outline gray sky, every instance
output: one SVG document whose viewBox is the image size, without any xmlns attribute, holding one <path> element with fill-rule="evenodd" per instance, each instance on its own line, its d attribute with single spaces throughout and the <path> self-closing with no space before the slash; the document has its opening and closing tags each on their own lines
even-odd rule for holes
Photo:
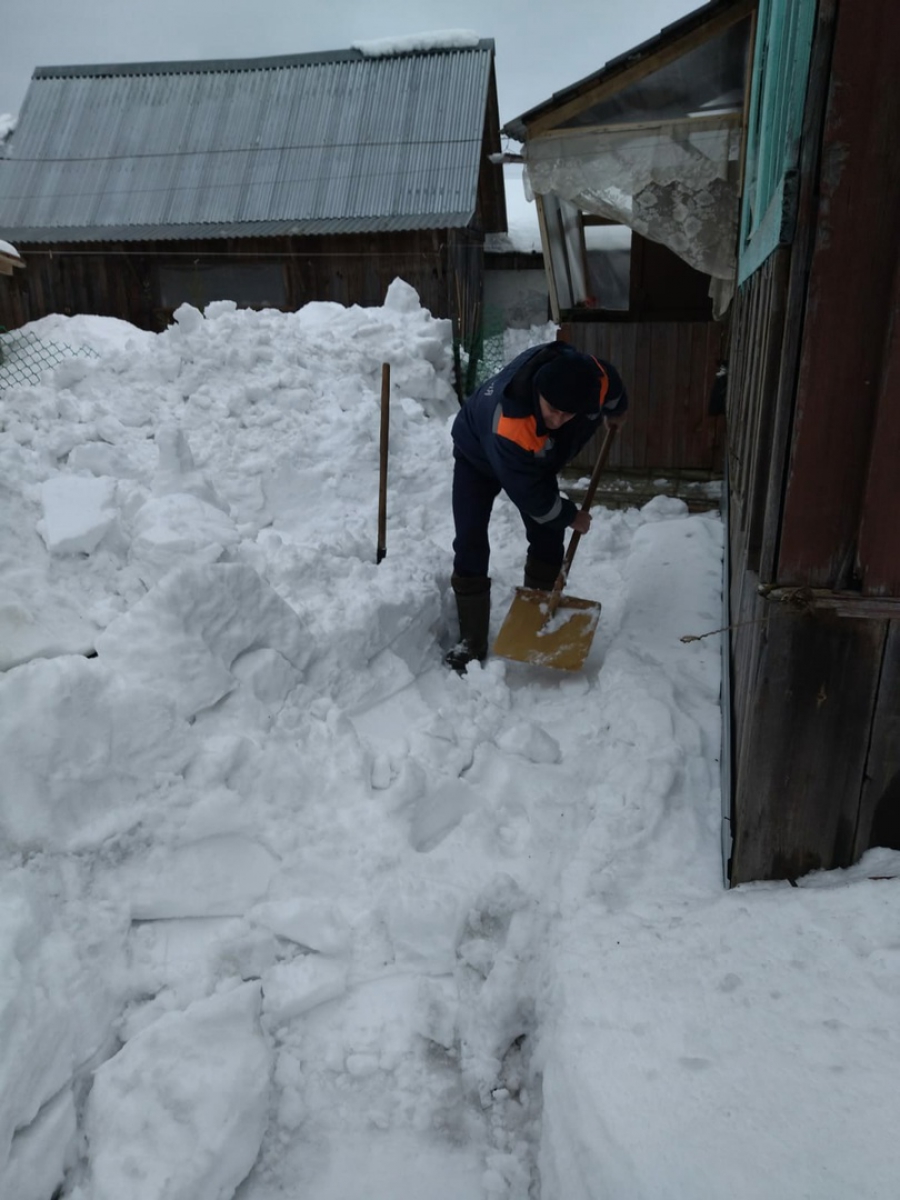
<svg viewBox="0 0 900 1200">
<path fill-rule="evenodd" d="M 553 0 L 538 5 L 529 0 L 336 0 L 1 0 L 3 35 L 0 39 L 0 113 L 19 113 L 33 69 L 38 66 L 278 55 L 344 48 L 356 41 L 451 29 L 467 29 L 495 40 L 501 124 L 593 71 L 701 4 L 699 0 Z"/>
</svg>

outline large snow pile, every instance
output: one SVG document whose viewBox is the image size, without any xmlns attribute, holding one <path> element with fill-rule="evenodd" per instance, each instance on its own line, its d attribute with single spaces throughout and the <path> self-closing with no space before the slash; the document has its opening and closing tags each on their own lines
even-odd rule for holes
<svg viewBox="0 0 900 1200">
<path fill-rule="evenodd" d="M 379 309 L 314 304 L 293 315 L 184 307 L 158 337 L 100 318 L 49 318 L 31 328 L 101 354 L 62 363 L 37 386 L 2 393 L 0 571 L 0 1196 L 48 1200 L 60 1182 L 76 1200 L 272 1200 L 397 1200 L 642 1198 L 886 1200 L 896 1194 L 898 890 L 894 855 L 802 884 L 721 889 L 719 639 L 681 642 L 720 624 L 722 525 L 661 496 L 639 511 L 600 512 L 572 570 L 572 590 L 604 602 L 587 667 L 572 677 L 492 659 L 459 679 L 440 665 L 450 638 L 450 421 L 454 412 L 450 331 L 398 280 Z M 493 521 L 495 629 L 520 578 L 525 546 L 517 513 L 501 498 Z M 392 376 L 387 557 L 376 566 L 381 367 Z"/>
</svg>

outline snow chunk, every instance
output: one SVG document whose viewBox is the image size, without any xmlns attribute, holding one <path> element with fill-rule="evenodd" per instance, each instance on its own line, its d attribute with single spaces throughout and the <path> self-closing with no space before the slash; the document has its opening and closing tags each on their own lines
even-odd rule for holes
<svg viewBox="0 0 900 1200">
<path fill-rule="evenodd" d="M 129 897 L 132 919 L 139 920 L 202 917 L 239 916 L 264 896 L 278 867 L 278 859 L 259 842 L 236 834 L 220 834 L 173 848 L 156 847 L 147 858 L 129 863 L 120 869 L 116 881 L 121 894 Z"/>
<path fill-rule="evenodd" d="M 195 307 L 187 303 L 183 303 L 179 308 L 174 311 L 173 316 L 178 328 L 185 333 L 190 334 L 202 328 L 204 320 L 203 313 Z"/>
<path fill-rule="evenodd" d="M 557 763 L 561 761 L 561 750 L 558 742 L 537 725 L 529 721 L 508 728 L 495 740 L 498 747 L 510 754 L 517 755 L 533 763 Z"/>
<path fill-rule="evenodd" d="M 386 894 L 382 915 L 397 961 L 439 971 L 448 971 L 455 965 L 456 951 L 465 921 L 466 897 L 457 885 L 440 883 L 430 879 L 399 881 Z"/>
<path fill-rule="evenodd" d="M 39 884 L 22 870 L 9 870 L 0 886 L 0 1065 L 0 1195 L 24 1200 L 35 1186 L 57 1172 L 69 1146 L 68 1133 L 74 1121 L 70 1098 L 64 1099 L 76 1071 L 102 1050 L 122 1003 L 122 982 L 116 972 L 126 933 L 122 922 L 115 938 L 109 920 L 95 917 L 89 929 L 71 920 L 65 925 L 59 911 L 58 879 L 47 873 Z M 31 1165 L 39 1157 L 43 1172 L 31 1177 Z M 44 1200 L 52 1194 L 58 1175 L 38 1198 Z M 26 1177 L 28 1186 L 11 1186 L 13 1182 Z"/>
<path fill-rule="evenodd" d="M 433 849 L 457 827 L 464 817 L 475 805 L 475 796 L 470 785 L 460 779 L 446 780 L 417 800 L 411 823 L 410 834 L 411 845 L 418 851 L 425 853 Z"/>
<path fill-rule="evenodd" d="M 22 604 L 14 600 L 7 603 L 0 602 L 0 672 L 35 658 L 49 658 L 70 654 L 85 654 L 93 649 L 96 627 L 89 624 L 61 605 L 58 610 L 47 617 L 37 616 Z"/>
<path fill-rule="evenodd" d="M 0 677 L 0 707 L 6 716 L 0 727 L 0 760 L 4 765 L 4 785 L 0 792 L 0 833 L 20 847 L 39 845 L 46 849 L 72 849 L 122 831 L 136 819 L 140 801 L 154 794 L 162 780 L 181 771 L 188 761 L 187 727 L 177 719 L 169 698 L 146 692 L 92 660 L 69 656 L 26 663 Z"/>
<path fill-rule="evenodd" d="M 45 1200 L 55 1192 L 76 1152 L 76 1112 L 72 1087 L 67 1087 L 45 1106 L 34 1121 L 14 1137 L 6 1167 L 0 1167 L 0 1195 L 14 1197 L 18 1200 Z"/>
<path fill-rule="evenodd" d="M 219 564 L 186 567 L 169 575 L 129 611 L 111 624 L 96 641 L 100 658 L 125 677 L 171 696 L 178 712 L 186 718 L 214 704 L 239 685 L 234 668 L 240 656 L 262 648 L 273 648 L 300 673 L 307 667 L 311 653 L 307 631 L 299 617 L 252 568 L 244 564 Z"/>
<path fill-rule="evenodd" d="M 415 312 L 421 308 L 421 303 L 419 295 L 415 288 L 397 276 L 389 286 L 385 295 L 384 308 L 393 312 L 410 314 Z"/>
<path fill-rule="evenodd" d="M 641 515 L 649 520 L 667 520 L 689 516 L 689 510 L 685 501 L 676 497 L 660 494 L 655 496 L 641 508 Z"/>
<path fill-rule="evenodd" d="M 293 1019 L 328 1001 L 339 998 L 346 991 L 348 970 L 345 964 L 313 955 L 304 955 L 290 962 L 275 965 L 265 975 L 263 981 L 265 1017 L 274 1024 L 280 1024 Z"/>
<path fill-rule="evenodd" d="M 59 475 L 45 481 L 40 488 L 44 514 L 37 524 L 37 529 L 51 553 L 65 554 L 92 553 L 116 519 L 115 494 L 115 480 L 107 477 L 97 478 Z"/>
<path fill-rule="evenodd" d="M 225 549 L 239 543 L 240 537 L 231 518 L 209 502 L 190 494 L 169 494 L 145 502 L 135 514 L 133 525 L 134 535 L 131 547 L 131 557 L 145 582 L 151 585 L 186 558 L 212 563 L 220 559 Z"/>
<path fill-rule="evenodd" d="M 249 1172 L 259 1152 L 267 1119 L 272 1054 L 259 1028 L 260 985 L 251 982 L 225 994 L 193 1003 L 185 1012 L 167 1014 L 127 1043 L 121 1051 L 96 1072 L 86 1111 L 86 1129 L 91 1152 L 90 1176 L 79 1200 L 219 1200 L 231 1196 Z"/>
<path fill-rule="evenodd" d="M 158 497 L 175 493 L 190 494 L 227 513 L 228 506 L 221 501 L 208 477 L 196 468 L 193 454 L 188 440 L 180 427 L 164 426 L 156 434 L 159 459 L 157 472 L 154 478 L 154 492 Z"/>
<path fill-rule="evenodd" d="M 350 928 L 347 922 L 330 902 L 306 898 L 297 898 L 288 900 L 272 901 L 257 905 L 246 914 L 249 921 L 262 926 L 278 936 L 288 939 L 311 950 L 326 954 L 342 954 L 348 949 L 350 942 Z"/>
<path fill-rule="evenodd" d="M 25 328 L 29 332 L 43 339 L 61 341 L 71 346 L 79 346 L 92 350 L 101 357 L 127 351 L 129 355 L 128 363 L 134 365 L 134 351 L 152 349 L 158 335 L 137 327 L 122 319 L 85 314 L 66 315 L 53 313 L 29 323 Z M 55 376 L 55 384 L 59 385 L 59 379 Z"/>
<path fill-rule="evenodd" d="M 479 44 L 480 39 L 478 34 L 470 30 L 461 29 L 437 31 L 353 42 L 352 47 L 368 57 L 380 57 L 406 53 L 429 51 L 439 49 L 453 49 L 472 48 Z"/>
</svg>

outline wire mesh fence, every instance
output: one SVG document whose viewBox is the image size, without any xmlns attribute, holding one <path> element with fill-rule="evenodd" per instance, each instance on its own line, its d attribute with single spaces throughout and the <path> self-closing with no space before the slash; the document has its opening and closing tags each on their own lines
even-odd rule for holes
<svg viewBox="0 0 900 1200">
<path fill-rule="evenodd" d="M 485 303 L 483 311 L 480 352 L 475 383 L 479 386 L 494 375 L 505 365 L 504 340 L 506 326 L 505 311 L 498 306 Z"/>
<path fill-rule="evenodd" d="M 43 374 L 65 360 L 73 358 L 99 358 L 98 353 L 88 346 L 73 346 L 66 343 L 45 339 L 29 331 L 0 331 L 0 390 L 18 386 L 40 384 Z"/>
</svg>

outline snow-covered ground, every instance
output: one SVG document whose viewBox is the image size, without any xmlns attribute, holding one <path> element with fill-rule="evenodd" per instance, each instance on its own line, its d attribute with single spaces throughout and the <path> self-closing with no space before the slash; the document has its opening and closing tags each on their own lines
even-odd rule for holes
<svg viewBox="0 0 900 1200">
<path fill-rule="evenodd" d="M 48 317 L 29 328 L 47 339 L 93 347 L 100 358 L 66 360 L 36 386 L 3 392 L 0 450 L 0 1192 L 4 1200 L 49 1200 L 60 1180 L 72 1200 L 496 1200 L 772 1200 L 892 1200 L 898 1194 L 897 1081 L 900 1074 L 900 884 L 897 855 L 875 850 L 854 870 L 724 891 L 720 858 L 720 648 L 717 637 L 682 643 L 721 624 L 722 523 L 662 496 L 639 510 L 599 512 L 572 568 L 572 591 L 604 602 L 587 667 L 572 676 L 492 659 L 460 679 L 440 665 L 453 628 L 450 589 L 450 331 L 398 280 L 377 310 L 314 304 L 293 315 L 182 308 L 173 327 L 157 337 L 108 319 Z M 501 499 L 492 524 L 495 628 L 519 581 L 525 548 L 517 514 Z M 376 565 L 381 363 L 392 366 L 387 556 Z"/>
</svg>

